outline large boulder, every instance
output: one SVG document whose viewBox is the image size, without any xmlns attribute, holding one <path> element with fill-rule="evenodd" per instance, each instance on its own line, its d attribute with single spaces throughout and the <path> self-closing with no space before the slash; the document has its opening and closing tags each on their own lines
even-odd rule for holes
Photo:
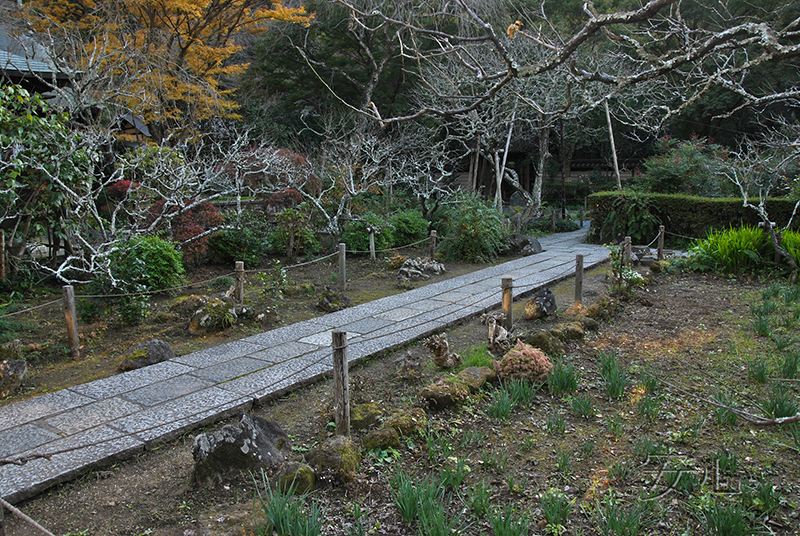
<svg viewBox="0 0 800 536">
<path fill-rule="evenodd" d="M 27 361 L 20 359 L 6 359 L 0 362 L 0 398 L 4 398 L 9 396 L 21 385 L 27 374 Z"/>
<path fill-rule="evenodd" d="M 545 354 L 553 356 L 563 355 L 564 351 L 564 346 L 560 339 L 547 330 L 536 330 L 523 335 L 520 339 L 536 348 L 540 348 Z"/>
<path fill-rule="evenodd" d="M 562 340 L 580 340 L 584 338 L 585 333 L 583 324 L 578 321 L 573 321 L 560 324 L 551 329 L 550 332 L 555 336 Z"/>
<path fill-rule="evenodd" d="M 171 348 L 168 343 L 157 339 L 152 340 L 140 343 L 130 349 L 126 358 L 120 364 L 118 368 L 123 371 L 128 371 L 133 370 L 171 359 L 176 357 L 174 352 Z"/>
<path fill-rule="evenodd" d="M 270 478 L 276 488 L 286 493 L 291 492 L 295 494 L 302 495 L 312 491 L 316 482 L 316 475 L 313 469 L 309 465 L 298 462 L 290 461 L 281 465 Z"/>
<path fill-rule="evenodd" d="M 263 468 L 275 468 L 283 464 L 291 452 L 291 445 L 288 436 L 277 423 L 259 417 L 242 414 L 238 427 L 227 425 L 217 432 L 200 434 L 195 437 L 192 448 L 194 463 L 193 481 L 203 487 L 211 487 L 222 482 L 227 475 L 233 475 L 243 471 L 253 471 Z"/>
<path fill-rule="evenodd" d="M 470 387 L 464 382 L 455 377 L 441 380 L 427 386 L 420 391 L 420 397 L 427 401 L 432 410 L 439 410 L 458 405 L 468 397 L 470 393 Z"/>
<path fill-rule="evenodd" d="M 305 455 L 306 462 L 317 472 L 329 472 L 341 480 L 348 481 L 353 479 L 360 464 L 361 458 L 360 448 L 347 436 L 337 435 L 324 440 L 320 445 L 309 450 Z"/>
<path fill-rule="evenodd" d="M 399 447 L 400 443 L 400 437 L 396 429 L 391 427 L 387 428 L 386 427 L 373 430 L 366 434 L 362 440 L 362 445 L 365 450 L 369 450 L 395 448 Z"/>
<path fill-rule="evenodd" d="M 221 331 L 230 327 L 236 323 L 238 317 L 234 298 L 224 295 L 208 298 L 202 306 L 194 312 L 191 318 L 189 326 L 189 332 L 195 335 L 214 332 Z"/>
<path fill-rule="evenodd" d="M 350 423 L 353 430 L 363 430 L 376 427 L 380 422 L 381 418 L 385 412 L 384 408 L 377 402 L 368 403 L 352 406 L 350 412 Z"/>
<path fill-rule="evenodd" d="M 540 253 L 544 250 L 537 238 L 530 235 L 526 235 L 518 233 L 512 233 L 510 237 L 513 253 L 519 253 L 525 256 Z"/>
<path fill-rule="evenodd" d="M 329 286 L 326 286 L 324 291 L 321 295 L 317 305 L 321 309 L 326 312 L 336 312 L 349 306 L 351 301 L 344 293 Z"/>
<path fill-rule="evenodd" d="M 420 434 L 426 430 L 428 425 L 427 417 L 425 411 L 418 407 L 408 407 L 395 410 L 384 422 L 384 427 L 396 429 L 401 436 L 410 436 Z"/>
<path fill-rule="evenodd" d="M 542 318 L 553 315 L 557 312 L 557 306 L 554 293 L 548 288 L 543 288 L 534 295 L 525 305 L 525 318 L 529 320 Z"/>
</svg>

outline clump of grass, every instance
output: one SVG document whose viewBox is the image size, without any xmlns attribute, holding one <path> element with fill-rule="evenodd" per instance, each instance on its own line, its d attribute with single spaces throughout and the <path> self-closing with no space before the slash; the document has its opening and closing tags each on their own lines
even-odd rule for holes
<svg viewBox="0 0 800 536">
<path fill-rule="evenodd" d="M 541 498 L 542 511 L 546 522 L 549 533 L 560 534 L 566 526 L 567 519 L 575 501 L 570 501 L 568 497 L 563 493 L 554 489 L 549 489 Z"/>
<path fill-rule="evenodd" d="M 622 481 L 626 480 L 633 473 L 634 465 L 631 460 L 620 460 L 606 465 L 609 475 L 613 480 Z"/>
<path fill-rule="evenodd" d="M 760 336 L 766 337 L 771 333 L 772 329 L 772 324 L 769 317 L 765 315 L 757 315 L 752 321 L 752 326 L 755 333 Z"/>
<path fill-rule="evenodd" d="M 256 530 L 259 535 L 267 536 L 276 533 L 281 536 L 315 536 L 320 534 L 325 516 L 325 510 L 316 504 L 306 505 L 307 494 L 295 495 L 292 489 L 287 490 L 273 489 L 262 471 L 262 486 L 256 485 L 258 506 L 264 515 L 263 521 L 256 521 Z"/>
<path fill-rule="evenodd" d="M 531 383 L 521 379 L 511 378 L 503 382 L 503 388 L 507 390 L 513 404 L 525 407 L 530 406 L 533 402 L 544 384 L 542 383 Z"/>
<path fill-rule="evenodd" d="M 653 440 L 650 436 L 644 436 L 634 440 L 633 447 L 633 451 L 636 456 L 644 460 L 648 460 L 652 458 L 665 456 L 667 453 L 667 448 L 662 442 Z"/>
<path fill-rule="evenodd" d="M 638 500 L 628 507 L 624 507 L 621 501 L 617 499 L 611 494 L 605 500 L 598 502 L 592 516 L 595 527 L 603 536 L 631 536 L 640 534 L 653 522 L 652 513 L 652 501 Z"/>
<path fill-rule="evenodd" d="M 738 470 L 738 457 L 735 453 L 723 448 L 719 448 L 716 454 L 712 455 L 712 462 L 715 464 L 718 471 L 723 474 L 732 475 Z"/>
<path fill-rule="evenodd" d="M 639 415 L 648 421 L 652 422 L 658 419 L 660 411 L 662 399 L 661 396 L 647 395 L 641 397 L 637 403 L 637 411 Z"/>
<path fill-rule="evenodd" d="M 551 412 L 548 413 L 545 423 L 545 428 L 547 432 L 556 435 L 564 435 L 566 428 L 566 422 L 559 410 L 554 408 Z"/>
<path fill-rule="evenodd" d="M 752 529 L 745 510 L 739 505 L 735 503 L 724 504 L 714 500 L 712 503 L 699 511 L 698 516 L 706 534 L 710 536 L 744 536 L 752 533 Z"/>
<path fill-rule="evenodd" d="M 664 470 L 663 475 L 664 479 L 669 487 L 677 491 L 690 495 L 700 487 L 700 481 L 698 476 L 694 469 L 687 465 L 681 460 L 670 460 L 667 469 Z"/>
<path fill-rule="evenodd" d="M 595 442 L 593 439 L 588 439 L 582 443 L 580 449 L 582 454 L 587 457 L 591 456 L 594 450 Z"/>
<path fill-rule="evenodd" d="M 561 475 L 566 477 L 571 471 L 571 466 L 570 464 L 572 455 L 572 451 L 568 449 L 557 448 L 555 452 L 556 462 L 556 469 Z"/>
<path fill-rule="evenodd" d="M 795 379 L 800 368 L 800 352 L 793 349 L 783 353 L 783 358 L 780 365 L 780 372 L 783 379 Z"/>
<path fill-rule="evenodd" d="M 483 479 L 475 486 L 468 489 L 466 494 L 467 504 L 477 518 L 483 518 L 490 512 L 491 498 L 491 488 Z"/>
<path fill-rule="evenodd" d="M 482 454 L 482 460 L 484 468 L 488 470 L 494 470 L 501 473 L 505 472 L 508 464 L 508 455 L 506 450 L 501 451 L 489 450 L 484 450 Z"/>
<path fill-rule="evenodd" d="M 502 510 L 497 510 L 490 513 L 488 519 L 495 536 L 516 536 L 530 533 L 529 532 L 531 521 L 527 515 L 519 515 L 515 512 L 514 505 L 508 505 Z"/>
<path fill-rule="evenodd" d="M 750 360 L 747 365 L 748 377 L 754 381 L 761 384 L 766 383 L 769 376 L 769 365 L 766 358 L 763 355 Z"/>
<path fill-rule="evenodd" d="M 560 359 L 556 359 L 553 365 L 552 371 L 548 374 L 547 381 L 548 387 L 551 393 L 555 396 L 559 396 L 572 393 L 576 391 L 578 386 L 578 379 L 572 363 L 565 363 Z"/>
<path fill-rule="evenodd" d="M 624 423 L 619 414 L 609 417 L 606 422 L 607 431 L 612 435 L 615 440 L 619 440 L 624 433 Z"/>
<path fill-rule="evenodd" d="M 568 401 L 573 412 L 580 417 L 586 419 L 590 419 L 596 414 L 590 398 L 582 396 L 570 396 Z"/>
<path fill-rule="evenodd" d="M 763 412 L 769 417 L 774 418 L 790 417 L 796 415 L 800 410 L 800 405 L 791 390 L 782 382 L 777 382 L 772 385 L 771 393 L 759 404 Z"/>
<path fill-rule="evenodd" d="M 797 284 L 793 285 L 789 285 L 783 288 L 781 294 L 785 304 L 790 305 L 800 300 L 800 285 Z"/>
<path fill-rule="evenodd" d="M 499 387 L 492 392 L 492 400 L 487 409 L 488 415 L 502 421 L 508 421 L 512 410 L 515 405 L 508 391 L 504 387 Z"/>
<path fill-rule="evenodd" d="M 660 392 L 663 383 L 658 378 L 657 373 L 647 366 L 641 373 L 641 383 L 644 388 L 646 393 L 654 395 Z"/>
<path fill-rule="evenodd" d="M 417 490 L 411 477 L 402 471 L 398 471 L 393 478 L 391 482 L 391 489 L 394 502 L 403 521 L 410 525 L 417 517 L 419 507 L 418 502 Z"/>
<path fill-rule="evenodd" d="M 783 351 L 790 347 L 794 343 L 794 339 L 791 335 L 787 334 L 783 334 L 778 332 L 772 332 L 771 337 L 776 346 L 779 351 Z"/>
<path fill-rule="evenodd" d="M 488 351 L 486 342 L 469 347 L 461 353 L 462 360 L 459 368 L 464 369 L 470 367 L 487 367 L 492 368 L 494 359 L 491 353 Z"/>
<path fill-rule="evenodd" d="M 712 395 L 717 402 L 725 407 L 716 406 L 714 409 L 715 414 L 718 424 L 723 425 L 732 426 L 736 424 L 737 416 L 731 409 L 736 410 L 738 407 L 738 403 L 726 390 L 722 390 Z"/>
<path fill-rule="evenodd" d="M 618 399 L 622 397 L 628 385 L 628 379 L 626 373 L 619 364 L 616 354 L 612 352 L 608 354 L 600 351 L 600 368 L 599 373 L 604 382 L 606 392 L 610 400 Z"/>
<path fill-rule="evenodd" d="M 706 239 L 694 241 L 690 246 L 693 264 L 703 270 L 717 271 L 727 273 L 754 273 L 762 265 L 764 257 L 770 252 L 770 245 L 763 231 L 753 226 L 745 226 L 738 228 L 732 228 L 710 234 Z"/>
<path fill-rule="evenodd" d="M 443 486 L 448 489 L 453 490 L 457 490 L 465 480 L 469 473 L 469 469 L 465 462 L 467 462 L 466 458 L 458 458 L 454 467 L 447 466 L 439 470 L 439 476 Z"/>
</svg>

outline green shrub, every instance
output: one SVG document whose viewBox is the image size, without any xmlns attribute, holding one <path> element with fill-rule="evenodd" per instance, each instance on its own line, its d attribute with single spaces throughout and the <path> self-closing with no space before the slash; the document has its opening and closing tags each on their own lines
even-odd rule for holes
<svg viewBox="0 0 800 536">
<path fill-rule="evenodd" d="M 428 228 L 429 222 L 425 219 L 420 211 L 413 209 L 402 210 L 392 215 L 390 219 L 393 237 L 391 245 L 394 247 L 404 246 L 425 239 L 428 234 Z"/>
<path fill-rule="evenodd" d="M 268 239 L 269 248 L 271 253 L 284 255 L 292 259 L 301 254 L 312 254 L 319 250 L 319 244 L 312 225 L 312 217 L 307 205 L 303 203 L 296 208 L 288 208 L 276 216 L 277 228 L 269 234 Z"/>
<path fill-rule="evenodd" d="M 185 272 L 181 253 L 177 251 L 173 243 L 157 236 L 144 236 L 132 239 L 111 255 L 111 268 L 114 278 L 122 281 L 126 285 L 141 285 L 150 290 L 165 290 L 182 285 L 185 280 L 184 276 Z"/>
<path fill-rule="evenodd" d="M 755 227 L 745 226 L 738 228 L 732 228 L 710 234 L 706 239 L 693 241 L 689 249 L 692 267 L 701 271 L 716 271 L 728 273 L 752 273 L 762 267 L 772 249 L 772 245 L 767 236 L 762 230 Z"/>
<path fill-rule="evenodd" d="M 800 232 L 789 229 L 782 232 L 782 244 L 785 250 L 793 257 L 796 264 L 800 267 Z"/>
<path fill-rule="evenodd" d="M 448 259 L 455 260 L 461 260 L 471 262 L 486 262 L 492 260 L 508 246 L 508 234 L 502 214 L 492 205 L 475 194 L 458 191 L 446 207 L 441 223 L 443 230 L 443 249 Z"/>
<path fill-rule="evenodd" d="M 657 193 L 681 193 L 709 197 L 720 197 L 737 193 L 735 187 L 721 172 L 721 167 L 724 163 L 725 155 L 721 146 L 708 143 L 703 139 L 684 141 L 666 138 L 661 141 L 661 153 L 648 159 L 643 163 L 644 173 L 631 180 L 645 190 Z"/>
<path fill-rule="evenodd" d="M 652 204 L 648 196 L 636 191 L 628 190 L 621 192 L 611 201 L 612 209 L 605 216 L 599 229 L 600 239 L 619 242 L 626 236 L 630 236 L 633 244 L 643 244 L 648 243 L 657 235 L 661 221 L 651 210 Z"/>
<path fill-rule="evenodd" d="M 266 254 L 267 246 L 266 242 L 256 236 L 251 229 L 246 227 L 239 229 L 230 229 L 217 232 L 210 237 L 208 243 L 208 254 L 209 262 L 215 264 L 231 265 L 238 261 L 244 261 L 248 266 L 258 265 Z"/>
<path fill-rule="evenodd" d="M 371 228 L 375 230 L 374 238 L 375 250 L 387 250 L 394 242 L 392 228 L 384 217 L 378 214 L 371 212 L 366 212 L 361 216 L 361 220 L 346 222 L 343 226 L 343 231 L 339 239 L 345 243 L 348 251 L 369 252 L 369 233 L 368 229 Z"/>
</svg>

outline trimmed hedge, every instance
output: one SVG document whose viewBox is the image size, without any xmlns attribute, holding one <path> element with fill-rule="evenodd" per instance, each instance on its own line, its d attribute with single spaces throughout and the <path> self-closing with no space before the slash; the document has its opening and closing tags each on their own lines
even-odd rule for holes
<svg viewBox="0 0 800 536">
<path fill-rule="evenodd" d="M 637 194 L 648 199 L 650 212 L 659 219 L 665 227 L 667 243 L 676 243 L 685 244 L 688 239 L 705 238 L 710 232 L 735 226 L 748 225 L 756 226 L 761 220 L 753 209 L 742 206 L 743 198 L 708 198 L 677 194 Z M 601 243 L 618 240 L 618 237 L 604 236 L 599 227 L 613 209 L 614 199 L 631 196 L 625 191 L 607 191 L 589 195 L 589 206 L 591 213 L 591 225 L 588 239 L 595 243 Z M 772 220 L 781 228 L 788 222 L 794 208 L 795 202 L 784 198 L 771 198 L 766 200 L 766 209 Z M 792 229 L 800 229 L 800 218 L 795 218 Z"/>
</svg>

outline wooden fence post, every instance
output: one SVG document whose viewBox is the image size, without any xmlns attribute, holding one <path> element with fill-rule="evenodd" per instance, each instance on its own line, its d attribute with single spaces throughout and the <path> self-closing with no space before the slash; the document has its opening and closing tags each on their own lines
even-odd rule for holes
<svg viewBox="0 0 800 536">
<path fill-rule="evenodd" d="M 575 286 L 575 303 L 576 307 L 580 307 L 582 302 L 583 270 L 584 259 L 583 255 L 578 254 L 576 257 Z"/>
<path fill-rule="evenodd" d="M 551 215 L 551 232 L 555 233 L 556 231 L 556 211 L 555 206 L 552 210 Z"/>
<path fill-rule="evenodd" d="M 584 210 L 582 207 L 579 212 L 580 226 L 582 229 L 584 225 Z"/>
<path fill-rule="evenodd" d="M 624 253 L 623 262 L 624 266 L 630 266 L 631 262 L 631 237 L 626 235 L 624 243 Z"/>
<path fill-rule="evenodd" d="M 369 251 L 371 260 L 376 260 L 375 243 L 374 228 L 370 227 L 369 230 Z"/>
<path fill-rule="evenodd" d="M 80 346 L 77 321 L 74 290 L 71 285 L 63 285 L 64 309 L 68 336 L 72 357 L 76 360 L 80 359 Z"/>
<path fill-rule="evenodd" d="M 657 260 L 659 261 L 663 260 L 664 256 L 664 250 L 665 226 L 660 224 L 659 231 L 658 241 Z"/>
<path fill-rule="evenodd" d="M 437 230 L 431 230 L 430 237 L 429 259 L 433 260 L 437 247 Z"/>
<path fill-rule="evenodd" d="M 234 298 L 237 304 L 243 305 L 244 295 L 244 261 L 235 261 L 235 277 L 236 281 L 235 292 Z"/>
<path fill-rule="evenodd" d="M 346 332 L 340 331 L 333 331 L 332 336 L 333 358 L 333 369 L 335 425 L 335 431 L 337 435 L 350 436 L 350 412 L 349 389 L 349 371 L 347 355 L 347 337 Z"/>
<path fill-rule="evenodd" d="M 502 308 L 505 315 L 504 327 L 509 331 L 511 331 L 513 324 L 513 278 L 502 278 L 501 282 L 502 296 Z"/>
<path fill-rule="evenodd" d="M 339 270 L 340 288 L 343 293 L 346 289 L 346 247 L 345 243 L 339 243 Z"/>
</svg>

